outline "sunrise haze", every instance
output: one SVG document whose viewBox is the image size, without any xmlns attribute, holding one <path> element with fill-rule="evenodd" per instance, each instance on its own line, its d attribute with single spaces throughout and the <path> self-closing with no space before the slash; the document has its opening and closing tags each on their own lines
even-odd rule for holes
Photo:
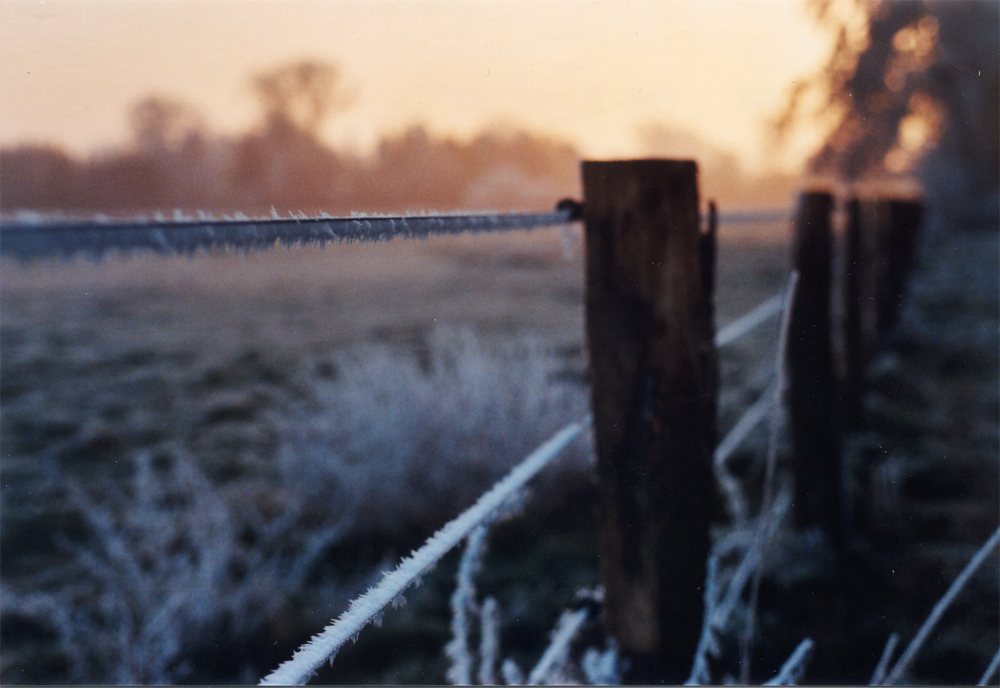
<svg viewBox="0 0 1000 688">
<path fill-rule="evenodd" d="M 489 128 L 519 128 L 567 141 L 588 157 L 628 157 L 647 153 L 639 129 L 652 124 L 691 133 L 697 142 L 730 150 L 748 170 L 794 169 L 813 142 L 805 140 L 779 158 L 766 151 L 766 122 L 777 113 L 791 84 L 819 66 L 828 51 L 828 39 L 813 27 L 801 1 L 731 0 L 644 2 L 508 1 L 350 2 L 194 0 L 2 0 L 0 31 L 0 144 L 50 143 L 80 154 L 121 145 L 129 139 L 128 109 L 150 94 L 187 102 L 202 113 L 210 130 L 235 134 L 258 126 L 262 113 L 249 84 L 251 76 L 305 58 L 338 65 L 344 87 L 355 95 L 351 106 L 328 120 L 323 137 L 337 149 L 362 154 L 370 152 L 380 139 L 420 122 L 435 134 L 467 138 Z"/>
</svg>

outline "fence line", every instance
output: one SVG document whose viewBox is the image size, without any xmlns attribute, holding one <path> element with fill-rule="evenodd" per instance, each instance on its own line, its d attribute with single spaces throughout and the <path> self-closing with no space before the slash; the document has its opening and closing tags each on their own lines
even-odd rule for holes
<svg viewBox="0 0 1000 688">
<path fill-rule="evenodd" d="M 533 452 L 466 511 L 447 524 L 376 586 L 350 604 L 348 610 L 318 635 L 300 647 L 291 658 L 262 680 L 259 685 L 302 684 L 328 658 L 332 659 L 347 640 L 355 637 L 367 623 L 378 618 L 382 609 L 399 598 L 402 592 L 472 531 L 481 525 L 521 487 L 559 454 L 590 422 L 589 417 L 564 428 Z M 716 450 L 716 462 L 723 461 L 763 418 L 773 402 L 766 393 L 741 419 Z M 765 302 L 733 323 L 740 327 L 726 327 L 725 343 L 731 343 L 771 317 L 775 300 L 780 313 L 784 307 L 783 297 L 779 295 Z M 553 661 L 556 654 L 585 620 L 586 614 L 578 611 L 568 618 L 554 650 L 550 647 L 528 679 L 528 684 L 537 683 Z"/>
<path fill-rule="evenodd" d="M 336 217 L 322 214 L 318 218 L 292 213 L 282 218 L 273 209 L 271 218 L 250 218 L 241 213 L 218 218 L 206 213 L 188 216 L 179 211 L 171 216 L 155 215 L 150 218 L 122 220 L 118 221 L 102 217 L 86 220 L 47 217 L 32 213 L 19 213 L 10 218 L 0 219 L 0 254 L 23 260 L 51 257 L 68 258 L 81 255 L 97 260 L 114 251 L 125 253 L 148 251 L 164 255 L 191 255 L 197 251 L 210 249 L 265 250 L 277 245 L 289 247 L 298 245 L 321 246 L 329 242 L 384 241 L 396 238 L 422 238 L 427 236 L 529 229 L 566 224 L 582 219 L 582 204 L 567 199 L 559 202 L 552 213 L 443 213 L 420 215 L 353 214 L 349 217 Z M 781 221 L 789 218 L 786 210 L 738 211 L 717 214 L 720 223 L 734 224 Z"/>
<path fill-rule="evenodd" d="M 698 280 L 708 297 L 707 310 L 692 309 L 712 323 L 711 296 L 714 273 L 715 231 L 699 235 L 696 182 L 692 194 L 662 193 L 669 185 L 655 178 L 666 160 L 584 164 L 585 188 L 589 166 L 594 209 L 567 199 L 547 213 L 320 216 L 296 215 L 256 219 L 241 215 L 219 219 L 202 214 L 195 218 L 176 215 L 170 219 L 65 221 L 26 216 L 0 219 L 0 255 L 22 260 L 83 255 L 98 260 L 111 252 L 147 251 L 167 255 L 189 255 L 208 249 L 266 250 L 275 246 L 322 246 L 329 242 L 368 242 L 555 226 L 586 219 L 588 243 L 588 307 L 603 284 L 590 284 L 590 273 L 607 270 L 610 286 L 641 284 L 640 296 L 663 307 L 660 280 L 684 275 L 683 294 Z M 848 255 L 858 273 L 849 273 L 843 288 L 849 315 L 843 336 L 850 375 L 847 381 L 824 380 L 824 399 L 844 387 L 846 414 L 855 422 L 861 393 L 860 372 L 898 314 L 902 284 L 913 262 L 914 236 L 922 210 L 918 204 L 880 199 L 872 209 L 872 229 L 865 237 L 849 236 Z M 262 684 L 301 682 L 323 663 L 440 558 L 492 514 L 590 424 L 589 418 L 564 428 L 536 450 L 459 517 L 449 523 L 367 593 L 354 601 L 345 613 L 263 680 Z M 804 193 L 796 222 L 796 267 L 812 279 L 794 304 L 797 313 L 807 306 L 817 322 L 829 324 L 832 193 Z M 835 507 L 840 487 L 830 478 L 816 487 L 804 478 L 818 468 L 794 458 L 814 454 L 802 448 L 821 433 L 796 431 L 800 420 L 813 421 L 818 413 L 828 425 L 838 409 L 824 411 L 818 403 L 793 403 L 808 377 L 797 368 L 807 357 L 795 350 L 786 356 L 792 371 L 793 472 L 799 495 L 796 504 L 799 525 L 818 521 L 834 534 L 839 526 Z M 726 458 L 767 415 L 773 388 L 745 413 L 710 456 L 723 490 L 731 495 L 737 487 L 724 468 Z M 592 366 L 619 346 L 608 333 L 620 334 L 623 321 L 644 332 L 643 322 L 660 312 L 655 308 L 633 313 L 612 303 L 599 324 L 600 341 L 588 327 Z M 782 296 L 773 297 L 707 337 L 706 356 L 739 338 L 781 312 L 789 313 Z M 641 376 L 643 424 L 656 412 L 656 428 L 676 418 L 664 413 L 651 376 Z M 946 596 L 886 680 L 888 684 L 899 678 L 951 598 Z M 717 218 L 729 223 L 772 222 L 788 219 L 786 212 L 726 213 Z M 803 642 L 778 678 L 792 677 L 811 647 Z M 640 341 L 625 353 L 639 360 L 660 348 Z M 827 347 L 834 335 L 824 329 L 817 340 L 804 344 L 808 353 Z M 657 361 L 660 368 L 674 370 L 682 352 L 670 351 Z M 856 199 L 849 208 L 849 231 L 859 232 L 861 216 Z M 642 173 L 635 188 L 609 183 L 625 173 Z M 714 396 L 718 382 L 714 359 L 702 372 Z M 840 460 L 835 453 L 818 467 L 833 476 Z M 800 510 L 822 492 L 822 503 L 804 517 Z M 614 385 L 622 386 L 623 372 L 614 368 L 609 374 Z M 600 440 L 603 417 L 595 412 L 595 433 Z M 690 161 L 669 161 L 670 168 L 692 167 Z M 816 367 L 827 375 L 833 368 L 832 360 Z M 697 320 L 675 327 L 680 332 L 689 332 Z M 609 241 L 610 250 L 601 251 L 597 239 Z M 711 434 L 714 443 L 714 399 L 712 395 Z M 686 429 L 702 431 L 701 422 L 691 422 Z M 999 530 L 984 549 L 996 547 Z M 672 626 L 684 626 L 685 620 L 674 616 Z M 672 261 L 671 270 L 658 271 L 666 261 Z M 768 473 L 773 472 L 773 457 L 769 453 Z M 604 610 L 614 607 L 614 593 Z"/>
<path fill-rule="evenodd" d="M 8 255 L 22 260 L 54 256 L 67 258 L 81 254 L 97 260 L 112 251 L 149 251 L 165 255 L 190 255 L 200 250 L 222 248 L 243 250 L 268 249 L 274 246 L 323 245 L 329 242 L 365 242 L 384 241 L 399 237 L 409 238 L 526 229 L 566 224 L 578 218 L 578 208 L 562 201 L 555 211 L 547 213 L 487 213 L 383 216 L 375 215 L 298 217 L 255 219 L 240 217 L 217 219 L 206 216 L 196 218 L 176 217 L 170 220 L 114 221 L 58 221 L 30 218 L 0 224 L 0 255 Z"/>
</svg>

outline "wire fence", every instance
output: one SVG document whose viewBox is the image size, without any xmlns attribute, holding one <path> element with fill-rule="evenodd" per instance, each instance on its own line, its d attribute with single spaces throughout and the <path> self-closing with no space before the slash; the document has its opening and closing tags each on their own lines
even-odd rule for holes
<svg viewBox="0 0 1000 688">
<path fill-rule="evenodd" d="M 359 632 L 369 623 L 381 623 L 382 610 L 389 605 L 398 606 L 405 590 L 416 582 L 446 554 L 477 528 L 487 525 L 501 507 L 516 495 L 528 481 L 559 456 L 561 452 L 590 425 L 590 416 L 563 428 L 533 452 L 467 510 L 446 525 L 410 556 L 406 558 L 376 586 L 354 601 L 343 614 L 319 634 L 299 648 L 291 658 L 262 680 L 260 685 L 302 684 L 307 681 L 324 662 L 332 659 L 349 639 L 356 639 Z M 780 295 L 768 300 L 718 332 L 715 340 L 718 346 L 728 345 L 787 309 L 787 297 Z M 586 610 L 577 610 L 569 615 L 554 635 L 553 642 L 528 677 L 528 686 L 542 683 L 558 657 L 586 620 Z M 754 404 L 720 445 L 715 459 L 718 469 L 737 446 L 774 406 L 774 395 L 765 393 L 760 402 Z M 794 662 L 788 662 L 798 667 L 805 654 L 803 650 Z"/>
<path fill-rule="evenodd" d="M 0 254 L 24 260 L 52 257 L 70 258 L 81 254 L 97 261 L 112 252 L 152 252 L 164 255 L 191 255 L 199 251 L 215 249 L 244 250 L 264 250 L 279 246 L 322 246 L 331 242 L 373 242 L 401 238 L 425 238 L 430 236 L 532 229 L 541 227 L 564 225 L 578 218 L 573 206 L 562 204 L 555 211 L 547 213 L 506 213 L 412 215 L 406 216 L 357 215 L 349 217 L 312 217 L 300 216 L 257 219 L 238 217 L 216 219 L 205 215 L 195 218 L 179 217 L 132 221 L 91 220 L 85 221 L 69 221 L 28 216 L 0 223 Z"/>
<path fill-rule="evenodd" d="M 394 239 L 518 230 L 565 225 L 583 219 L 583 205 L 566 199 L 550 213 L 460 213 L 417 215 L 355 215 L 344 217 L 294 215 L 289 217 L 251 218 L 241 216 L 218 218 L 205 214 L 118 221 L 109 219 L 71 220 L 26 215 L 0 220 L 0 255 L 23 261 L 56 258 L 67 259 L 80 256 L 99 261 L 111 254 L 154 253 L 167 256 L 190 256 L 206 250 L 266 250 L 279 246 L 323 246 L 329 243 L 374 242 Z M 478 500 L 472 507 L 444 527 L 373 588 L 353 602 L 342 616 L 294 653 L 291 659 L 263 679 L 262 684 L 303 683 L 368 623 L 380 623 L 384 607 L 400 605 L 403 593 L 443 556 L 478 528 L 484 529 L 502 506 L 590 425 L 589 416 L 560 430 Z M 725 347 L 782 312 L 786 305 L 782 296 L 775 296 L 715 333 L 715 346 Z M 544 682 L 587 617 L 586 610 L 577 610 L 567 615 L 567 622 L 558 629 L 553 643 L 526 679 L 529 684 Z M 720 445 L 715 456 L 716 469 L 723 483 L 728 474 L 723 467 L 728 456 L 767 415 L 771 394 L 765 393 Z M 719 221 L 736 223 L 778 221 L 788 216 L 783 212 L 759 214 L 736 213 L 720 215 Z M 503 672 L 512 676 L 520 674 L 508 666 Z"/>
<path fill-rule="evenodd" d="M 582 219 L 583 205 L 565 198 L 550 212 L 489 213 L 450 213 L 405 215 L 353 214 L 348 217 L 320 216 L 310 217 L 300 213 L 281 218 L 275 210 L 270 218 L 252 218 L 239 214 L 218 218 L 206 213 L 189 216 L 179 212 L 171 216 L 155 215 L 149 218 L 118 220 L 102 217 L 82 220 L 23 213 L 0 219 L 0 255 L 25 260 L 82 256 L 98 261 L 111 253 L 151 252 L 167 256 L 176 255 L 189 256 L 201 251 L 217 249 L 250 251 L 271 249 L 276 246 L 323 246 L 329 243 L 376 242 L 402 238 L 426 238 L 432 236 L 534 229 L 568 224 Z M 721 213 L 718 221 L 733 224 L 783 221 L 789 217 L 787 210 L 741 212 Z"/>
<path fill-rule="evenodd" d="M 150 252 L 167 256 L 188 255 L 210 250 L 266 250 L 278 246 L 323 246 L 329 243 L 374 242 L 394 239 L 531 229 L 564 225 L 583 219 L 583 204 L 570 200 L 560 202 L 553 211 L 534 213 L 458 213 L 415 215 L 354 215 L 346 217 L 292 215 L 288 217 L 250 218 L 243 216 L 216 218 L 205 214 L 119 221 L 107 219 L 71 220 L 24 215 L 0 220 L 0 255 L 24 261 L 83 256 L 97 261 L 113 253 Z M 380 623 L 383 608 L 401 603 L 403 592 L 454 547 L 478 529 L 484 529 L 508 501 L 590 426 L 589 416 L 563 428 L 490 489 L 471 508 L 446 525 L 373 588 L 352 603 L 347 611 L 263 680 L 262 684 L 303 683 L 368 623 Z M 726 461 L 757 425 L 778 412 L 780 381 L 749 408 L 717 446 L 713 458 L 716 476 L 738 522 L 748 521 L 748 508 L 741 500 L 737 481 L 727 470 Z M 894 647 L 888 647 L 876 671 L 877 682 L 893 683 L 898 681 L 945 608 L 1000 539 L 999 530 L 988 541 L 932 613 L 926 624 L 892 669 L 887 668 Z M 715 332 L 715 346 L 724 347 L 789 309 L 788 297 L 777 295 Z M 527 679 L 530 684 L 545 681 L 588 616 L 582 608 L 566 615 L 550 647 Z M 759 569 L 760 547 L 753 546 L 723 595 L 706 612 L 705 651 L 724 611 L 730 608 L 726 599 L 740 593 L 754 570 Z M 814 645 L 805 638 L 771 684 L 791 683 L 798 679 Z M 783 221 L 789 214 L 776 211 L 764 213 L 731 213 L 718 216 L 719 222 L 746 223 Z M 996 657 L 982 679 L 987 681 L 996 671 Z M 520 671 L 504 666 L 504 675 L 517 676 Z M 694 680 L 702 677 L 696 665 Z"/>
</svg>

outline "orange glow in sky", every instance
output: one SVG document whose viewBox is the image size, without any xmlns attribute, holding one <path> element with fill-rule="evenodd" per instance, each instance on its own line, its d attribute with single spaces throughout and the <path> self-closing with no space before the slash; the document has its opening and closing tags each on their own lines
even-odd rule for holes
<svg viewBox="0 0 1000 688">
<path fill-rule="evenodd" d="M 305 58 L 338 64 L 345 86 L 357 92 L 353 105 L 330 121 L 323 134 L 334 146 L 359 153 L 370 151 L 380 137 L 421 122 L 433 132 L 467 137 L 494 125 L 523 128 L 567 140 L 588 157 L 630 157 L 643 154 L 638 128 L 651 122 L 690 132 L 707 144 L 733 151 L 751 171 L 798 163 L 810 141 L 780 160 L 764 150 L 765 121 L 777 113 L 792 82 L 818 68 L 829 51 L 829 40 L 810 24 L 801 0 L 422 0 L 0 0 L 0 143 L 54 143 L 79 154 L 128 141 L 128 110 L 141 99 L 154 94 L 188 102 L 201 112 L 211 130 L 227 133 L 243 132 L 258 124 L 261 114 L 249 85 L 250 75 Z"/>
</svg>

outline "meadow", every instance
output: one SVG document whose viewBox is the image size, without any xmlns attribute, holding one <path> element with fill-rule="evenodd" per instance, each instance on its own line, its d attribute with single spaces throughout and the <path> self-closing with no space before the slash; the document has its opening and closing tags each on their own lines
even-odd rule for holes
<svg viewBox="0 0 1000 688">
<path fill-rule="evenodd" d="M 584 345 L 582 255 L 578 228 L 519 233 L 168 259 L 146 256 L 21 265 L 5 261 L 0 272 L 0 447 L 2 482 L 2 600 L 0 678 L 6 683 L 257 682 L 356 596 L 559 427 L 586 414 L 589 403 Z M 846 617 L 827 623 L 813 678 L 866 683 L 889 632 L 912 633 L 992 517 L 996 494 L 964 486 L 994 470 L 996 427 L 995 293 L 989 296 L 989 267 L 975 272 L 976 301 L 960 301 L 963 320 L 981 339 L 951 333 L 977 356 L 952 355 L 950 369 L 929 371 L 941 358 L 911 345 L 876 371 L 871 413 L 889 422 L 895 454 L 881 455 L 886 436 L 875 431 L 854 441 L 861 522 L 872 508 L 885 511 L 880 531 L 852 553 L 855 576 L 837 590 Z M 501 646 L 523 667 L 536 661 L 556 620 L 580 589 L 597 586 L 592 443 L 585 437 L 534 482 L 521 515 L 494 526 L 477 587 L 501 606 Z M 369 628 L 317 678 L 328 683 L 442 683 L 448 667 L 449 608 L 459 554 L 453 552 L 380 628 Z M 829 574 L 810 548 L 787 537 L 763 589 L 755 680 L 768 679 L 827 609 L 801 604 Z M 721 326 L 784 289 L 788 271 L 783 225 L 721 227 L 716 318 Z M 911 472 L 935 483 L 927 456 L 956 449 L 954 424 L 963 411 L 944 404 L 932 418 L 912 412 L 958 394 L 966 402 L 957 495 L 968 513 L 941 513 L 931 554 L 901 547 L 931 532 L 914 524 Z M 720 429 L 725 432 L 767 387 L 774 363 L 776 323 L 721 351 Z M 997 646 L 996 608 L 965 601 L 957 635 L 918 669 L 923 680 L 964 680 L 947 672 L 955 657 L 984 665 Z M 761 427 L 732 461 L 752 502 L 767 432 Z M 940 285 L 925 288 L 924 300 L 946 300 L 909 323 L 956 316 Z M 974 593 L 996 601 L 994 562 Z M 944 272 L 950 279 L 983 248 L 973 247 Z M 880 578 L 902 561 L 907 581 Z M 718 504 L 720 533 L 729 526 L 722 496 Z M 586 639 L 600 645 L 598 629 L 589 628 Z"/>
</svg>

